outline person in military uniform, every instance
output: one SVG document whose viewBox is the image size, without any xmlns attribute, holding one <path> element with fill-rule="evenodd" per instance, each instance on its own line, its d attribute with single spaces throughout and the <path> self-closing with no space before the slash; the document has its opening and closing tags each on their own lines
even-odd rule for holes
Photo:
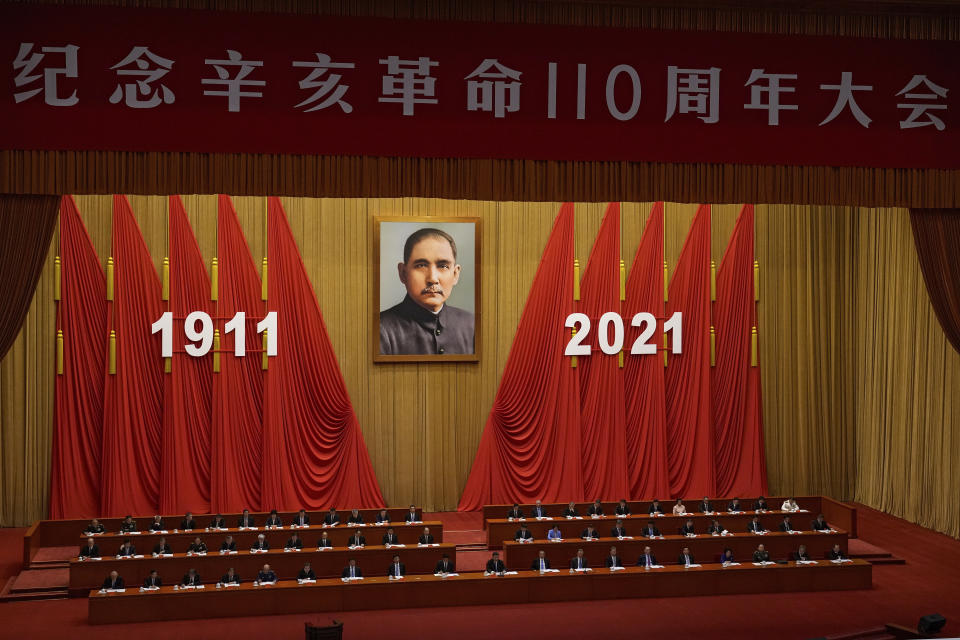
<svg viewBox="0 0 960 640">
<path fill-rule="evenodd" d="M 384 355 L 433 355 L 474 353 L 475 318 L 471 312 L 445 304 L 460 277 L 461 265 L 457 263 L 456 242 L 447 232 L 433 228 L 422 228 L 407 237 L 404 246 L 404 261 L 398 264 L 399 277 L 407 292 L 402 302 L 380 313 L 380 353 Z"/>
</svg>

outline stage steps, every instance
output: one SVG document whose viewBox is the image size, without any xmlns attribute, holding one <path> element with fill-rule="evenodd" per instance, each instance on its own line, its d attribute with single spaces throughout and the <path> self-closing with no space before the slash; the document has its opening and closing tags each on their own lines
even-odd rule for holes
<svg viewBox="0 0 960 640">
<path fill-rule="evenodd" d="M 69 577 L 68 569 L 62 568 L 49 568 L 36 570 L 26 570 L 17 575 L 10 578 L 0 593 L 0 602 L 36 600 L 65 599 L 69 595 L 67 590 Z"/>
</svg>

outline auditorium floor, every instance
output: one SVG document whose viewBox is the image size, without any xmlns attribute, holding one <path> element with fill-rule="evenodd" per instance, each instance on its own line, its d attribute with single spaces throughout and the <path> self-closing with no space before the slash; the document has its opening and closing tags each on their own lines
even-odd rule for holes
<svg viewBox="0 0 960 640">
<path fill-rule="evenodd" d="M 859 506 L 859 537 L 906 560 L 906 565 L 875 565 L 873 590 L 864 591 L 674 598 L 567 603 L 358 612 L 336 615 L 345 622 L 345 638 L 358 639 L 388 635 L 392 639 L 441 637 L 456 634 L 460 640 L 487 638 L 660 638 L 707 638 L 718 640 L 764 637 L 780 640 L 801 639 L 862 629 L 893 622 L 914 627 L 920 615 L 936 612 L 948 618 L 944 635 L 960 636 L 960 542 L 868 508 Z M 303 638 L 303 621 L 327 621 L 329 617 L 296 615 L 90 627 L 86 622 L 87 602 L 81 599 L 0 604 L 0 638 L 58 638 L 67 635 L 74 640 L 120 636 L 189 637 L 193 640 L 228 637 L 232 640 L 269 637 L 274 640 Z M 0 529 L 0 580 L 4 581 L 18 569 L 23 529 Z M 467 534 L 480 524 L 474 514 L 443 514 L 440 518 L 451 531 L 463 533 L 457 544 L 474 542 Z"/>
</svg>

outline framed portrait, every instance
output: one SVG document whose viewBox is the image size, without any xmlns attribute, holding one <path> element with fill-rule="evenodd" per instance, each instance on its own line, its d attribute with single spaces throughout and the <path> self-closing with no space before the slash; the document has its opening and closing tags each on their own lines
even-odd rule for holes
<svg viewBox="0 0 960 640">
<path fill-rule="evenodd" d="M 480 273 L 480 219 L 471 217 L 375 217 L 375 254 L 377 258 L 373 332 L 374 362 L 479 361 Z"/>
</svg>

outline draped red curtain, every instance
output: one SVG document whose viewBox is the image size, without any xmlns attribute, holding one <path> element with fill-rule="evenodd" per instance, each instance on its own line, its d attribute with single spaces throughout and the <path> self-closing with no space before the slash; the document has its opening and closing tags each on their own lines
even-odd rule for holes
<svg viewBox="0 0 960 640">
<path fill-rule="evenodd" d="M 201 357 L 189 355 L 175 342 L 170 374 L 165 375 L 161 473 L 160 510 L 164 513 L 207 512 L 210 506 L 210 449 L 213 351 Z M 175 335 L 179 336 L 185 317 L 196 310 L 212 315 L 210 280 L 180 196 L 169 196 L 169 308 L 174 318 Z M 220 360 L 233 358 L 231 353 Z"/>
<path fill-rule="evenodd" d="M 458 510 L 479 510 L 483 504 L 514 502 L 583 500 L 579 426 L 579 395 L 577 378 L 568 358 L 562 355 L 571 333 L 564 328 L 564 319 L 573 312 L 574 208 L 572 202 L 563 205 L 556 219 L 528 296 L 466 486 L 458 506 Z"/>
<path fill-rule="evenodd" d="M 384 501 L 313 290 L 279 198 L 268 198 L 268 310 L 277 312 L 278 355 L 268 360 L 264 412 L 263 489 L 261 503 L 262 509 L 319 509 L 329 507 L 380 507 Z"/>
<path fill-rule="evenodd" d="M 227 195 L 219 195 L 217 235 L 218 251 L 218 297 L 216 305 L 222 337 L 221 372 L 214 377 L 211 450 L 210 489 L 211 510 L 219 512 L 237 512 L 260 505 L 263 432 L 263 404 L 264 384 L 256 325 L 265 315 L 265 304 L 261 299 L 261 281 L 242 232 L 232 202 Z M 236 335 L 223 333 L 223 324 L 239 312 L 245 313 L 247 356 L 232 358 Z"/>
<path fill-rule="evenodd" d="M 753 270 L 754 254 L 754 205 L 745 205 L 740 213 L 717 274 L 716 295 L 713 318 L 716 335 L 716 365 L 713 372 L 713 400 L 716 441 L 717 494 L 726 496 L 739 495 L 764 495 L 768 493 L 760 395 L 759 366 L 751 366 L 751 331 L 756 325 Z"/>
<path fill-rule="evenodd" d="M 161 283 L 126 197 L 116 194 L 113 199 L 112 254 L 114 261 L 114 300 L 109 304 L 108 329 L 116 332 L 116 374 L 110 374 L 108 361 L 105 376 L 103 451 L 101 467 L 101 515 L 151 514 L 158 508 L 160 485 L 160 450 L 163 409 L 163 370 L 160 335 L 151 335 L 151 327 L 163 311 L 161 300 Z"/>
<path fill-rule="evenodd" d="M 666 379 L 668 474 L 672 496 L 679 497 L 715 496 L 715 450 L 711 403 L 709 330 L 710 324 L 710 205 L 701 205 L 693 221 L 669 286 L 668 318 L 676 311 L 682 312 L 682 353 L 669 355 Z M 670 337 L 671 347 L 677 339 L 675 334 Z"/>
<path fill-rule="evenodd" d="M 659 349 L 656 355 L 625 356 L 624 376 L 626 413 L 626 443 L 629 492 L 632 499 L 647 499 L 670 495 L 667 471 L 665 385 L 663 359 Z M 664 206 L 661 201 L 653 205 L 631 268 L 626 287 L 626 299 L 623 304 L 623 316 L 626 327 L 625 349 L 629 349 L 640 333 L 640 329 L 629 326 L 634 314 L 645 312 L 653 314 L 657 319 L 657 325 L 649 342 L 661 348 L 663 341 L 661 329 L 665 311 L 663 270 L 664 222 Z"/>
<path fill-rule="evenodd" d="M 910 216 L 917 254 L 931 303 L 948 340 L 956 351 L 960 354 L 960 209 L 911 209 Z"/>
<path fill-rule="evenodd" d="M 591 353 L 589 357 L 578 359 L 581 405 L 580 423 L 584 493 L 590 499 L 617 499 L 626 497 L 628 491 L 623 374 L 616 355 L 607 355 L 598 347 L 601 334 L 600 317 L 607 312 L 620 312 L 620 203 L 610 203 L 605 214 L 581 281 L 581 300 L 576 309 L 589 317 L 592 327 L 590 335 Z M 613 334 L 608 328 L 604 333 Z"/>
<path fill-rule="evenodd" d="M 100 509 L 100 478 L 103 414 L 104 372 L 106 353 L 107 304 L 105 297 L 105 279 L 99 259 L 71 196 L 64 196 L 61 201 L 59 251 L 61 262 L 61 297 L 57 307 L 57 330 L 63 333 L 63 373 L 56 376 L 54 387 L 54 408 L 49 517 L 55 519 L 96 517 Z"/>
</svg>

